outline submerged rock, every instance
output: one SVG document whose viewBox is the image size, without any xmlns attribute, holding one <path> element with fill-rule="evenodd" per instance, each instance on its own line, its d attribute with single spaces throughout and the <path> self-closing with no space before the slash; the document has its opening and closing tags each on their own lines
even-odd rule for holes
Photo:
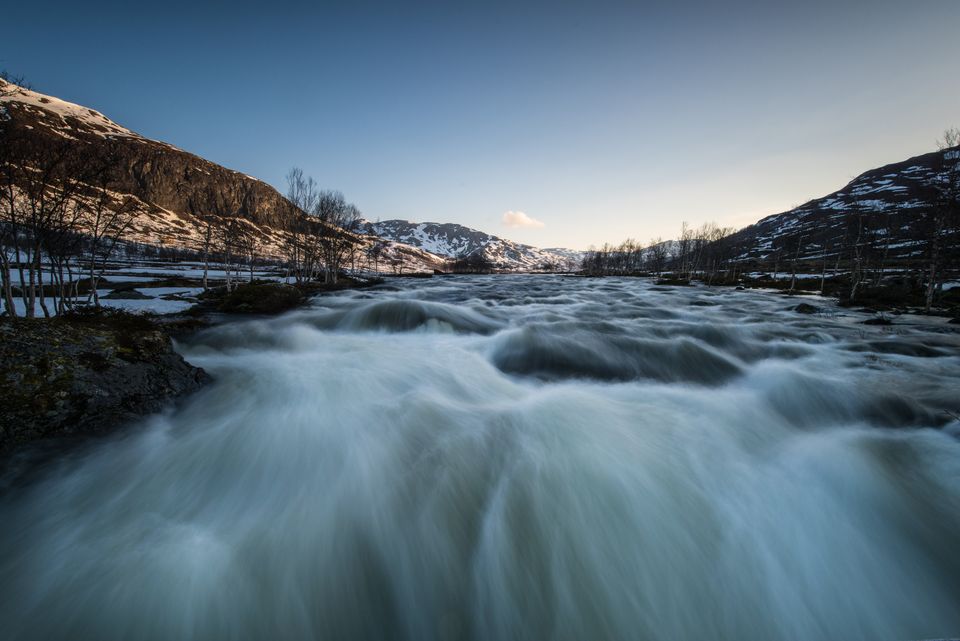
<svg viewBox="0 0 960 641">
<path fill-rule="evenodd" d="M 160 410 L 169 399 L 196 390 L 210 378 L 204 371 L 187 363 L 173 348 L 170 337 L 147 318 L 117 312 L 106 312 L 51 319 L 21 319 L 0 321 L 0 375 L 4 390 L 0 411 L 0 454 L 40 438 L 102 433 L 137 416 Z"/>
<path fill-rule="evenodd" d="M 806 303 L 801 303 L 792 309 L 796 312 L 804 314 L 815 314 L 820 312 L 820 308 L 810 304 Z"/>
</svg>

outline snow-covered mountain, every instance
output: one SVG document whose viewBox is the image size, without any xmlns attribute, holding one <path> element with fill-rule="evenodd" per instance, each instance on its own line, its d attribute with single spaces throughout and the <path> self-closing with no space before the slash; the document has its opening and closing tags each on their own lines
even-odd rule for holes
<svg viewBox="0 0 960 641">
<path fill-rule="evenodd" d="M 365 221 L 363 227 L 366 232 L 386 239 L 420 248 L 433 254 L 453 259 L 481 255 L 497 269 L 513 271 L 563 270 L 577 268 L 582 258 L 582 252 L 566 249 L 541 249 L 505 239 L 457 224 L 427 222 L 419 223 L 402 220 L 388 220 L 375 222 Z"/>
<path fill-rule="evenodd" d="M 922 257 L 926 250 L 938 208 L 944 207 L 944 193 L 952 188 L 954 200 L 960 187 L 960 146 L 918 156 L 864 172 L 841 189 L 788 211 L 769 216 L 735 233 L 729 240 L 735 249 L 735 255 L 742 261 L 769 261 L 799 252 L 801 259 L 840 255 L 846 259 L 856 244 L 863 249 L 883 252 L 885 259 L 907 263 Z M 956 250 L 958 230 L 954 227 L 942 230 L 942 248 Z M 951 223 L 948 216 L 947 225 L 957 225 L 956 219 Z"/>
</svg>

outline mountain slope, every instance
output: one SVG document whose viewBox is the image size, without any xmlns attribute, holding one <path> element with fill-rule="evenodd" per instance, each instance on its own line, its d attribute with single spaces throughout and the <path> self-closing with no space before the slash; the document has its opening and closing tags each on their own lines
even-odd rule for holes
<svg viewBox="0 0 960 641">
<path fill-rule="evenodd" d="M 29 135 L 39 142 L 54 142 L 65 139 L 84 146 L 83 154 L 94 163 L 111 153 L 118 159 L 110 176 L 110 188 L 117 193 L 133 196 L 140 201 L 142 211 L 135 225 L 135 233 L 139 240 L 155 244 L 189 246 L 197 240 L 200 227 L 199 216 L 241 217 L 260 228 L 266 236 L 272 237 L 295 213 L 289 202 L 269 185 L 239 172 L 230 170 L 168 144 L 146 138 L 115 123 L 96 111 L 32 91 L 22 89 L 0 99 L 0 122 L 3 136 Z"/>
<path fill-rule="evenodd" d="M 824 197 L 812 200 L 794 209 L 767 217 L 735 233 L 729 240 L 739 260 L 767 261 L 799 251 L 800 257 L 809 259 L 847 253 L 858 243 L 882 250 L 889 260 L 912 261 L 923 255 L 930 231 L 927 227 L 937 207 L 942 206 L 944 186 L 960 177 L 960 146 L 926 154 L 870 170 L 858 176 L 843 188 Z M 957 229 L 946 234 L 954 246 Z"/>
<path fill-rule="evenodd" d="M 83 158 L 93 164 L 111 158 L 109 185 L 118 203 L 125 197 L 134 198 L 138 213 L 128 239 L 153 245 L 197 249 L 202 245 L 204 218 L 210 216 L 222 219 L 238 218 L 260 236 L 264 254 L 278 257 L 291 222 L 304 215 L 273 187 L 253 177 L 226 168 L 166 143 L 149 139 L 116 123 L 97 111 L 7 83 L 0 79 L 0 149 L 14 139 L 52 145 L 64 142 L 82 146 Z M 384 252 L 384 257 L 394 261 L 403 261 L 403 270 L 429 271 L 444 266 L 444 259 L 417 248 L 395 243 Z M 368 247 L 374 239 L 363 239 Z"/>
<path fill-rule="evenodd" d="M 364 228 L 367 232 L 387 239 L 421 248 L 433 254 L 453 258 L 481 255 L 498 269 L 512 271 L 573 268 L 580 263 L 581 253 L 565 249 L 541 249 L 497 237 L 484 232 L 453 223 L 417 223 L 404 220 L 388 220 L 375 222 L 365 221 Z"/>
</svg>

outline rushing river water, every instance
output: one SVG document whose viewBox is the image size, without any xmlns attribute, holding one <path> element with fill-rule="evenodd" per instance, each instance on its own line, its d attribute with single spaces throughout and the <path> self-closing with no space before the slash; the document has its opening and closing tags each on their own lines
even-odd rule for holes
<svg viewBox="0 0 960 641">
<path fill-rule="evenodd" d="M 960 426 L 943 411 L 960 409 L 960 336 L 931 321 L 901 319 L 890 329 L 858 324 L 868 316 L 851 312 L 802 315 L 789 309 L 800 301 L 768 293 L 699 288 L 657 288 L 648 281 L 551 277 L 480 277 L 420 280 L 315 299 L 314 307 L 278 318 L 220 325 L 180 346 L 187 359 L 213 374 L 217 382 L 137 429 L 94 443 L 29 484 L 0 496 L 0 636 L 4 639 L 569 639 L 890 640 L 960 635 Z"/>
</svg>

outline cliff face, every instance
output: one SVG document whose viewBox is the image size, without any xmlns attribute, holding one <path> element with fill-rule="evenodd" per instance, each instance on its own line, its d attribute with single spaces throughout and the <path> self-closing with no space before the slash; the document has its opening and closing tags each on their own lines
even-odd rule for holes
<svg viewBox="0 0 960 641">
<path fill-rule="evenodd" d="M 259 180 L 216 164 L 165 143 L 146 138 L 115 123 L 96 111 L 0 81 L 0 138 L 27 135 L 39 141 L 54 142 L 68 140 L 84 146 L 83 153 L 94 164 L 110 155 L 115 160 L 108 187 L 117 194 L 133 196 L 141 202 L 142 213 L 135 227 L 140 240 L 160 244 L 192 245 L 198 235 L 198 216 L 211 215 L 227 218 L 240 217 L 256 226 L 267 238 L 274 238 L 294 216 L 301 215 L 276 189 Z"/>
<path fill-rule="evenodd" d="M 195 216 L 209 214 L 225 217 L 240 216 L 259 226 L 283 227 L 295 213 L 292 205 L 271 186 L 243 174 L 227 169 L 186 152 L 149 140 L 121 140 L 120 145 L 122 166 L 114 183 L 116 190 L 134 195 L 144 201 L 171 211 Z"/>
</svg>

